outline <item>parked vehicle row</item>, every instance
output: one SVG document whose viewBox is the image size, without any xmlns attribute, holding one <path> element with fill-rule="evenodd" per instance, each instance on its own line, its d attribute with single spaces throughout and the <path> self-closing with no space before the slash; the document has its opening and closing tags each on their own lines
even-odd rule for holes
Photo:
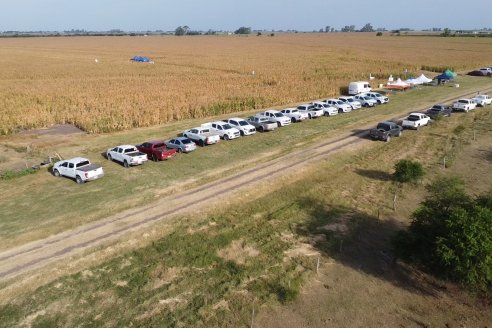
<svg viewBox="0 0 492 328">
<path fill-rule="evenodd" d="M 376 128 L 370 130 L 369 135 L 371 138 L 386 141 L 390 141 L 392 137 L 398 137 L 402 135 L 403 129 L 413 129 L 418 130 L 420 127 L 428 125 L 433 120 L 440 116 L 443 117 L 449 117 L 453 110 L 467 112 L 476 108 L 477 105 L 483 107 L 492 104 L 492 99 L 487 95 L 479 95 L 471 99 L 460 99 L 453 103 L 451 107 L 444 104 L 437 104 L 428 109 L 425 113 L 418 113 L 420 112 L 410 113 L 407 117 L 403 119 L 400 126 L 394 122 L 387 121 L 379 123 Z"/>
<path fill-rule="evenodd" d="M 225 120 L 205 123 L 200 126 L 183 131 L 182 136 L 165 141 L 159 140 L 148 141 L 138 145 L 121 145 L 108 149 L 105 153 L 106 158 L 111 161 L 119 162 L 126 168 L 138 165 L 142 165 L 149 160 L 157 162 L 167 160 L 174 157 L 178 153 L 188 153 L 194 151 L 197 145 L 202 146 L 211 145 L 219 142 L 221 138 L 225 140 L 232 140 L 240 137 L 254 134 L 258 131 L 263 132 L 272 131 L 280 127 L 284 127 L 296 122 L 301 122 L 307 119 L 313 119 L 323 116 L 332 116 L 342 113 L 347 113 L 362 107 L 372 107 L 378 104 L 378 99 L 382 99 L 379 103 L 386 103 L 389 99 L 377 93 L 368 93 L 362 95 L 334 98 L 300 105 L 295 108 L 285 108 L 280 111 L 271 109 L 256 114 L 246 119 L 238 118 L 232 118 Z M 72 159 L 56 162 L 53 168 L 53 174 L 58 177 L 63 176 L 73 178 L 79 184 L 100 178 L 104 176 L 103 168 L 99 165 L 91 164 L 88 159 L 77 157 Z"/>
</svg>

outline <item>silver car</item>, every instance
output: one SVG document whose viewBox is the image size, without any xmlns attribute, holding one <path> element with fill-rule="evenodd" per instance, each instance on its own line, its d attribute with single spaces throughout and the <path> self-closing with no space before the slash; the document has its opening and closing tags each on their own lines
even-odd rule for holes
<svg viewBox="0 0 492 328">
<path fill-rule="evenodd" d="M 254 126 L 259 132 L 271 131 L 277 128 L 278 126 L 277 122 L 271 121 L 268 117 L 264 116 L 250 116 L 246 121 L 250 124 Z"/>
<path fill-rule="evenodd" d="M 167 148 L 173 148 L 177 150 L 177 152 L 189 153 L 190 152 L 195 150 L 196 149 L 196 145 L 192 140 L 185 137 L 179 137 L 165 141 L 165 144 Z"/>
</svg>

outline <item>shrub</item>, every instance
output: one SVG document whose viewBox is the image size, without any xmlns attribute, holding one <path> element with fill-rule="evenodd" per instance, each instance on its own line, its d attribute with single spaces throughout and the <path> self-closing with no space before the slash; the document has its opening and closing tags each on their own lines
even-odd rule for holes
<svg viewBox="0 0 492 328">
<path fill-rule="evenodd" d="M 395 171 L 394 176 L 397 181 L 402 182 L 416 182 L 423 177 L 425 173 L 422 165 L 418 162 L 410 160 L 399 160 L 395 165 Z"/>
<path fill-rule="evenodd" d="M 403 259 L 416 264 L 442 277 L 451 279 L 471 288 L 485 292 L 490 293 L 492 286 L 492 191 L 475 199 L 469 196 L 465 191 L 463 181 L 457 178 L 441 178 L 428 187 L 429 195 L 415 212 L 409 229 L 398 233 L 393 240 L 396 255 Z"/>
<path fill-rule="evenodd" d="M 376 36 L 381 36 L 384 34 L 382 32 L 378 32 L 377 31 Z"/>
</svg>

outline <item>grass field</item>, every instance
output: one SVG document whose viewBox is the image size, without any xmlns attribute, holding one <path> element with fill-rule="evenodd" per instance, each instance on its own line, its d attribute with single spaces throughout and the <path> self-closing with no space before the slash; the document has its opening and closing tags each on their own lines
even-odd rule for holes
<svg viewBox="0 0 492 328">
<path fill-rule="evenodd" d="M 54 123 L 72 123 L 89 132 L 97 133 L 157 125 L 178 120 L 267 107 L 337 95 L 352 80 L 367 80 L 370 73 L 376 77 L 375 85 L 390 75 L 401 76 L 406 68 L 410 74 L 419 74 L 423 66 L 437 70 L 448 66 L 458 70 L 472 69 L 492 62 L 492 42 L 479 38 L 397 37 L 386 36 L 376 37 L 374 33 L 305 34 L 280 34 L 273 37 L 227 37 L 223 36 L 177 37 L 99 37 L 0 39 L 0 134 L 8 134 L 20 129 L 47 126 Z M 132 63 L 127 60 L 135 55 L 148 55 L 154 59 L 154 65 Z"/>
<path fill-rule="evenodd" d="M 443 172 L 441 160 L 444 155 L 457 159 L 463 150 L 472 144 L 473 130 L 478 138 L 490 138 L 492 118 L 491 107 L 464 114 L 456 114 L 418 132 L 410 131 L 391 143 L 374 143 L 364 151 L 336 155 L 303 172 L 302 178 L 293 183 L 285 182 L 271 188 L 267 193 L 249 201 L 243 197 L 232 204 L 216 210 L 213 216 L 200 214 L 182 219 L 167 234 L 145 247 L 131 251 L 75 274 L 62 277 L 34 291 L 25 291 L 0 306 L 1 326 L 10 327 L 16 325 L 35 326 L 168 326 L 172 327 L 249 326 L 253 307 L 260 312 L 259 326 L 267 327 L 283 318 L 263 305 L 288 304 L 296 299 L 306 277 L 314 275 L 318 254 L 322 259 L 322 270 L 333 273 L 334 277 L 322 288 L 334 293 L 329 304 L 322 300 L 313 303 L 324 305 L 318 309 L 297 303 L 297 310 L 312 316 L 307 323 L 313 326 L 326 326 L 329 322 L 313 321 L 318 318 L 330 319 L 333 326 L 373 324 L 452 326 L 465 322 L 468 326 L 482 326 L 491 320 L 489 308 L 444 282 L 433 281 L 419 273 L 404 268 L 394 271 L 381 253 L 390 254 L 388 239 L 394 231 L 405 224 L 424 193 L 422 185 L 401 186 L 391 181 L 390 175 L 395 162 L 402 158 L 413 158 L 423 163 L 428 173 L 424 184 Z M 473 192 L 480 192 L 490 187 L 490 163 L 480 182 L 469 185 Z M 395 193 L 399 196 L 397 211 L 393 211 L 391 202 Z M 482 167 L 490 161 L 487 156 L 473 162 Z M 475 153 L 467 153 L 464 163 L 470 165 L 470 154 L 480 154 L 481 148 Z M 473 178 L 459 167 L 453 172 Z M 335 271 L 328 271 L 333 261 L 338 263 Z M 377 208 L 381 216 L 377 220 Z"/>
<path fill-rule="evenodd" d="M 437 101 L 468 90 L 490 87 L 489 79 L 460 77 L 461 88 L 441 87 L 422 88 L 392 96 L 390 104 L 374 109 L 356 111 L 349 114 L 315 120 L 292 125 L 270 133 L 260 134 L 200 149 L 193 153 L 181 155 L 165 163 L 150 163 L 127 170 L 115 163 L 108 163 L 101 155 L 106 149 L 118 144 L 136 143 L 151 139 L 169 137 L 189 127 L 199 124 L 200 120 L 188 120 L 155 128 L 138 129 L 127 132 L 100 135 L 83 135 L 65 139 L 54 139 L 36 146 L 39 138 L 25 139 L 15 136 L 0 138 L 0 144 L 17 145 L 12 142 L 26 142 L 46 157 L 56 150 L 66 158 L 79 155 L 86 156 L 94 162 L 103 162 L 106 178 L 81 186 L 68 179 L 55 179 L 44 168 L 40 173 L 2 182 L 0 206 L 0 250 L 29 241 L 45 237 L 110 215 L 135 206 L 157 201 L 161 196 L 212 180 L 245 167 L 250 167 L 265 160 L 305 146 L 312 142 L 339 135 L 341 130 L 346 131 L 359 130 L 367 124 L 388 116 L 402 114 L 402 107 L 406 113 L 408 108 L 420 109 Z"/>
</svg>

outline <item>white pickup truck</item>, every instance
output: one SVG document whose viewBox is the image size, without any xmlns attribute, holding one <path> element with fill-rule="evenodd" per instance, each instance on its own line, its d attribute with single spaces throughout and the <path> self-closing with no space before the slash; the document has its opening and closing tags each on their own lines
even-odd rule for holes
<svg viewBox="0 0 492 328">
<path fill-rule="evenodd" d="M 196 143 L 200 146 L 210 145 L 220 142 L 220 136 L 217 132 L 212 132 L 210 128 L 205 127 L 201 126 L 203 127 L 198 127 L 183 131 L 183 136 L 190 139 Z"/>
<path fill-rule="evenodd" d="M 240 137 L 240 130 L 234 127 L 230 124 L 223 121 L 217 121 L 215 122 L 214 122 L 202 124 L 202 127 L 206 127 L 211 129 L 214 132 L 218 133 L 221 138 L 225 140 L 230 140 L 235 139 Z"/>
<path fill-rule="evenodd" d="M 317 101 L 312 103 L 312 105 L 317 109 L 323 110 L 323 115 L 326 116 L 334 116 L 338 114 L 338 109 L 335 107 L 331 106 L 328 104 L 324 102 Z"/>
<path fill-rule="evenodd" d="M 342 101 L 338 99 L 328 99 L 323 102 L 327 103 L 330 106 L 337 108 L 338 112 L 341 113 L 347 113 L 352 111 L 352 106 L 348 104 L 347 104 Z"/>
<path fill-rule="evenodd" d="M 491 105 L 492 101 L 492 98 L 489 96 L 485 94 L 480 94 L 471 99 L 479 106 L 483 107 L 486 105 Z"/>
<path fill-rule="evenodd" d="M 291 119 L 279 111 L 275 110 L 268 110 L 264 112 L 261 112 L 255 115 L 260 117 L 263 116 L 267 117 L 272 121 L 276 122 L 279 128 L 280 127 L 286 126 L 291 124 Z"/>
<path fill-rule="evenodd" d="M 473 100 L 469 99 L 460 99 L 454 103 L 453 104 L 452 106 L 453 110 L 460 110 L 466 112 L 467 112 L 476 108 L 476 104 Z"/>
<path fill-rule="evenodd" d="M 145 163 L 148 159 L 147 155 L 139 151 L 135 146 L 129 145 L 121 145 L 107 150 L 106 154 L 106 158 L 111 161 L 117 161 L 123 164 L 124 168 L 129 168 L 130 166 L 141 165 Z"/>
<path fill-rule="evenodd" d="M 230 124 L 234 127 L 240 131 L 241 136 L 245 136 L 255 134 L 256 132 L 256 128 L 245 120 L 246 119 L 238 118 L 230 118 L 226 120 L 224 120 L 224 121 Z"/>
<path fill-rule="evenodd" d="M 303 112 L 301 112 L 296 108 L 286 108 L 281 110 L 281 113 L 290 118 L 293 123 L 298 122 L 300 122 L 309 118 L 308 114 Z"/>
<path fill-rule="evenodd" d="M 297 108 L 300 112 L 304 112 L 308 114 L 309 118 L 310 119 L 311 119 L 323 116 L 324 112 L 322 109 L 320 109 L 316 108 L 313 104 L 304 104 L 297 107 Z"/>
<path fill-rule="evenodd" d="M 410 113 L 409 116 L 402 121 L 402 126 L 403 128 L 414 129 L 419 129 L 419 127 L 428 125 L 430 121 L 430 117 L 422 113 Z"/>
<path fill-rule="evenodd" d="M 95 180 L 103 177 L 104 173 L 102 167 L 99 165 L 93 164 L 92 165 L 88 159 L 80 157 L 76 157 L 68 160 L 64 160 L 56 162 L 53 167 L 53 172 L 54 176 L 59 177 L 63 176 L 68 177 L 74 179 L 78 184 L 82 184 L 87 181 Z"/>
</svg>

